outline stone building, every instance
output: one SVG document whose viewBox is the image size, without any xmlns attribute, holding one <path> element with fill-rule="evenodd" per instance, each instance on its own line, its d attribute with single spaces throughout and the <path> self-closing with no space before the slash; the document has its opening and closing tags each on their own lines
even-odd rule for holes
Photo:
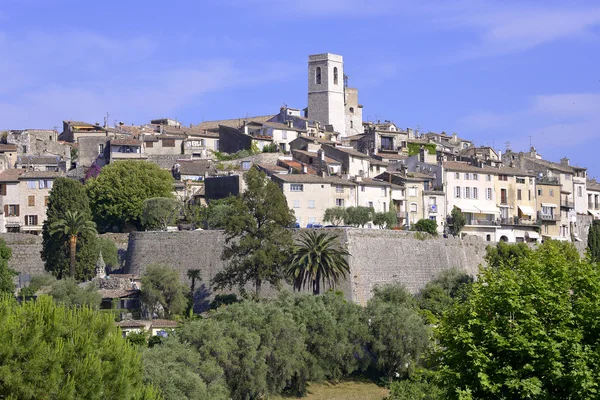
<svg viewBox="0 0 600 400">
<path fill-rule="evenodd" d="M 600 183 L 593 179 L 587 181 L 586 187 L 587 193 L 588 213 L 592 216 L 594 220 L 600 220 Z"/>
<path fill-rule="evenodd" d="M 536 182 L 536 192 L 538 216 L 541 226 L 541 232 L 542 239 L 567 240 L 570 238 L 564 236 L 560 236 L 559 228 L 561 219 L 560 203 L 561 191 L 561 186 L 558 178 L 551 178 L 545 177 L 543 178 L 538 178 Z"/>
</svg>

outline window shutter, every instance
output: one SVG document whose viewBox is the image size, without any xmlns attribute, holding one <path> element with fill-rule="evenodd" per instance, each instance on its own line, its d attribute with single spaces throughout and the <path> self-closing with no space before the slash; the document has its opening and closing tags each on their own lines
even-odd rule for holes
<svg viewBox="0 0 600 400">
<path fill-rule="evenodd" d="M 38 225 L 38 217 L 36 214 L 34 217 L 34 225 L 38 226 L 36 225 Z"/>
<path fill-rule="evenodd" d="M 20 205 L 16 205 L 15 208 L 16 206 L 16 216 L 18 217 L 20 214 Z"/>
<path fill-rule="evenodd" d="M 8 216 L 8 205 L 4 205 L 4 212 L 5 216 Z"/>
<path fill-rule="evenodd" d="M 28 216 L 25 216 L 24 221 L 25 219 L 24 224 L 25 226 L 29 225 L 28 222 L 29 222 L 28 220 Z"/>
<path fill-rule="evenodd" d="M 0 195 L 6 195 L 7 189 L 6 184 L 0 184 Z"/>
</svg>

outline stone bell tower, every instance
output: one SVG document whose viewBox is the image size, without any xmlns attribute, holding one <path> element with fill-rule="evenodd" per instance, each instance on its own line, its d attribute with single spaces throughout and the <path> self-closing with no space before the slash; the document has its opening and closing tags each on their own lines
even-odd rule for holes
<svg viewBox="0 0 600 400">
<path fill-rule="evenodd" d="M 332 125 L 334 132 L 339 132 L 342 136 L 346 136 L 345 115 L 345 101 L 343 60 L 342 56 L 329 53 L 309 55 L 308 66 L 308 119 L 319 121 L 323 125 Z"/>
</svg>

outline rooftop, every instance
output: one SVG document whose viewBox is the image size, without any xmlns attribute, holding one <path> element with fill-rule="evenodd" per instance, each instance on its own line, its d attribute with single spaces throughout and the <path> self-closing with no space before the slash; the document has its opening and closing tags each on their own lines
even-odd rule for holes
<svg viewBox="0 0 600 400">
<path fill-rule="evenodd" d="M 508 167 L 494 167 L 484 166 L 480 167 L 469 164 L 465 162 L 453 161 L 447 161 L 443 163 L 443 168 L 450 171 L 463 172 L 467 172 L 482 173 L 496 175 L 526 176 L 534 177 L 537 176 L 533 173 L 527 172 L 516 168 Z"/>
<path fill-rule="evenodd" d="M 199 124 L 195 125 L 191 128 L 189 128 L 188 132 L 198 132 L 206 130 L 218 130 L 219 125 L 221 125 L 233 128 L 238 128 L 243 126 L 244 122 L 256 122 L 263 123 L 275 117 L 277 115 L 273 114 L 271 115 L 260 116 L 250 117 L 246 117 L 230 119 L 221 120 L 205 121 Z"/>
<path fill-rule="evenodd" d="M 328 177 L 321 177 L 317 175 L 307 174 L 277 174 L 272 177 L 275 180 L 279 180 L 288 183 L 295 183 L 318 184 L 329 184 L 351 186 L 356 186 L 356 183 L 351 181 L 336 177 L 326 176 Z"/>
<path fill-rule="evenodd" d="M 18 182 L 19 177 L 26 171 L 22 169 L 7 169 L 0 172 L 0 182 Z"/>
</svg>

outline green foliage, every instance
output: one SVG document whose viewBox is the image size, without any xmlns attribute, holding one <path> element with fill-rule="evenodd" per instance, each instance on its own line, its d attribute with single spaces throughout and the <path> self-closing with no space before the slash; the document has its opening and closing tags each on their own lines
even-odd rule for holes
<svg viewBox="0 0 600 400">
<path fill-rule="evenodd" d="M 187 288 L 180 280 L 178 272 L 169 266 L 162 264 L 149 264 L 141 278 L 142 283 L 141 294 L 142 300 L 152 313 L 169 318 L 181 314 L 185 311 L 187 303 L 186 296 Z"/>
<path fill-rule="evenodd" d="M 235 294 L 219 294 L 214 297 L 214 298 L 209 305 L 209 308 L 212 310 L 218 309 L 220 307 L 224 305 L 228 305 L 233 304 L 239 302 L 239 300 Z"/>
<path fill-rule="evenodd" d="M 368 207 L 359 206 L 355 207 L 347 207 L 346 212 L 345 224 L 357 227 L 364 227 L 368 222 L 373 220 L 373 217 L 375 213 L 373 207 Z"/>
<path fill-rule="evenodd" d="M 217 151 L 213 151 L 214 158 L 219 161 L 230 161 L 234 160 L 248 157 L 260 152 L 257 146 L 254 142 L 253 144 L 254 151 L 251 149 L 237 151 L 239 152 L 229 154 Z"/>
<path fill-rule="evenodd" d="M 210 202 L 205 212 L 205 216 L 207 224 L 210 229 L 221 229 L 225 227 L 227 220 L 229 216 L 235 214 L 236 210 L 237 203 L 234 197 L 229 197 L 229 198 L 218 200 L 214 200 Z"/>
<path fill-rule="evenodd" d="M 98 309 L 102 300 L 101 294 L 93 284 L 87 284 L 81 288 L 73 278 L 66 278 L 64 279 L 53 282 L 49 294 L 57 304 L 61 304 L 68 307 L 82 307 L 86 306 L 94 309 Z"/>
<path fill-rule="evenodd" d="M 140 222 L 144 229 L 149 230 L 167 230 L 167 227 L 175 224 L 180 213 L 181 205 L 179 201 L 170 197 L 158 197 L 154 198 L 150 198 L 143 201 L 143 207 Z"/>
<path fill-rule="evenodd" d="M 337 236 L 324 233 L 319 233 L 315 231 L 303 231 L 297 243 L 293 248 L 289 265 L 286 271 L 287 276 L 291 279 L 295 290 L 301 290 L 309 286 L 314 294 L 319 294 L 321 289 L 321 285 L 327 285 L 332 288 L 349 273 L 350 269 L 346 258 L 351 254 L 345 249 L 340 247 Z"/>
<path fill-rule="evenodd" d="M 499 262 L 497 267 L 483 269 L 464 302 L 456 303 L 441 321 L 439 332 L 440 343 L 444 350 L 440 357 L 445 388 L 457 389 L 449 398 L 540 399 L 584 399 L 597 398 L 600 373 L 600 338 L 598 324 L 600 317 L 600 271 L 597 265 L 580 259 L 576 250 L 571 244 L 547 240 L 543 245 L 521 257 L 508 258 Z"/>
<path fill-rule="evenodd" d="M 600 221 L 594 220 L 590 226 L 588 234 L 588 243 L 587 245 L 589 256 L 592 262 L 600 262 Z"/>
<path fill-rule="evenodd" d="M 464 301 L 467 291 L 473 281 L 472 277 L 463 271 L 458 269 L 453 268 L 440 273 L 421 290 L 417 298 L 420 309 L 426 311 L 424 314 L 429 317 L 429 322 L 433 323 L 437 323 L 445 311 L 449 310 L 456 301 Z"/>
<path fill-rule="evenodd" d="M 0 238 L 0 295 L 5 294 L 13 294 L 15 290 L 14 278 L 17 274 L 17 272 L 8 266 L 8 262 L 12 256 L 12 252 L 11 248 L 7 246 L 5 240 Z"/>
<path fill-rule="evenodd" d="M 346 208 L 340 207 L 334 207 L 326 209 L 323 218 L 323 222 L 328 222 L 335 226 L 341 225 L 347 218 Z"/>
<path fill-rule="evenodd" d="M 516 243 L 510 244 L 500 241 L 495 247 L 491 246 L 486 247 L 487 252 L 485 259 L 489 267 L 493 267 L 497 268 L 503 265 L 511 265 L 528 256 L 532 251 L 528 245 L 524 243 Z"/>
<path fill-rule="evenodd" d="M 135 346 L 141 346 L 145 347 L 147 346 L 148 338 L 148 334 L 145 332 L 131 332 L 126 336 L 126 340 L 130 343 Z"/>
<path fill-rule="evenodd" d="M 437 236 L 438 232 L 437 231 L 437 222 L 433 220 L 427 219 L 420 219 L 415 223 L 414 228 L 416 231 L 429 233 L 430 234 L 434 236 Z"/>
<path fill-rule="evenodd" d="M 450 228 L 450 233 L 457 237 L 460 233 L 466 224 L 466 218 L 459 208 L 454 207 L 451 213 L 451 217 L 449 222 Z"/>
<path fill-rule="evenodd" d="M 70 154 L 72 163 L 73 162 L 77 162 L 78 158 L 78 148 L 76 147 L 71 147 Z"/>
<path fill-rule="evenodd" d="M 387 400 L 441 400 L 445 399 L 444 392 L 433 379 L 420 377 L 416 379 L 413 378 L 392 382 L 390 386 L 390 395 Z"/>
<path fill-rule="evenodd" d="M 373 219 L 373 223 L 381 229 L 385 228 L 389 229 L 398 224 L 398 221 L 396 213 L 392 211 L 387 212 L 375 213 Z"/>
<path fill-rule="evenodd" d="M 157 197 L 172 197 L 172 188 L 173 178 L 169 172 L 161 169 L 156 165 L 151 163 L 134 161 L 120 161 L 105 166 L 98 177 L 87 181 L 85 185 L 89 196 L 94 219 L 98 225 L 98 229 L 102 231 L 111 231 L 115 228 L 122 231 L 128 223 L 140 227 L 140 220 L 142 216 L 144 200 Z"/>
<path fill-rule="evenodd" d="M 88 235 L 93 235 L 97 234 L 94 222 L 90 220 L 88 214 L 75 211 L 67 210 L 65 213 L 64 218 L 59 219 L 49 225 L 49 235 L 63 235 L 69 238 L 69 276 L 73 278 L 77 277 L 77 263 L 76 259 L 77 243 L 79 236 Z"/>
<path fill-rule="evenodd" d="M 432 143 L 425 144 L 419 143 L 408 143 L 407 148 L 408 146 L 408 152 L 409 156 L 419 155 L 421 147 L 422 147 L 431 155 L 435 155 L 437 151 L 436 149 L 436 145 Z"/>
<path fill-rule="evenodd" d="M 23 297 L 34 296 L 40 289 L 47 288 L 46 292 L 50 290 L 52 286 L 56 281 L 56 278 L 50 275 L 35 275 L 31 277 L 31 278 L 28 286 L 22 288 L 19 293 L 19 297 Z"/>
<path fill-rule="evenodd" d="M 276 143 L 273 142 L 269 144 L 264 146 L 262 150 L 263 153 L 274 153 L 278 152 L 278 147 Z"/>
<path fill-rule="evenodd" d="M 422 364 L 423 358 L 428 352 L 431 346 L 430 334 L 429 330 L 417 309 L 413 297 L 402 286 L 386 286 L 375 290 L 373 298 L 368 302 L 366 311 L 370 319 L 370 324 L 372 339 L 370 348 L 375 358 L 375 369 L 390 381 L 395 378 L 410 376 L 416 368 Z"/>
<path fill-rule="evenodd" d="M 115 243 L 111 240 L 107 238 L 101 238 L 101 237 L 97 239 L 98 249 L 99 253 L 101 253 L 104 261 L 107 267 L 112 271 L 120 268 L 120 265 L 118 255 L 118 250 Z"/>
<path fill-rule="evenodd" d="M 45 269 L 59 279 L 69 275 L 70 265 L 70 236 L 62 232 L 56 231 L 50 234 L 50 227 L 58 221 L 65 220 L 67 211 L 80 213 L 87 222 L 92 219 L 89 202 L 83 186 L 80 182 L 66 178 L 57 178 L 50 193 L 46 212 L 47 218 L 43 225 L 42 234 L 43 238 L 41 255 L 45 263 Z M 92 278 L 95 273 L 95 264 L 98 258 L 97 235 L 91 230 L 86 230 L 78 236 L 76 243 L 76 279 L 83 280 Z"/>
<path fill-rule="evenodd" d="M 159 395 L 143 384 L 140 356 L 119 334 L 112 320 L 85 307 L 73 309 L 57 305 L 48 297 L 43 296 L 34 301 L 27 301 L 21 305 L 8 296 L 0 299 L 0 371 L 0 397 L 18 399 L 158 399 Z"/>
<path fill-rule="evenodd" d="M 151 384 L 159 390 L 165 400 L 191 399 L 196 400 L 226 400 L 230 398 L 229 393 L 224 381 L 222 369 L 211 359 L 203 359 L 195 348 L 188 344 L 182 343 L 173 338 L 166 338 L 162 344 L 142 350 L 142 357 L 144 368 L 144 381 Z"/>
<path fill-rule="evenodd" d="M 220 272 L 214 277 L 213 284 L 217 289 L 230 288 L 237 285 L 240 289 L 250 281 L 254 284 L 256 296 L 260 295 L 261 284 L 266 281 L 273 285 L 278 285 L 282 277 L 282 267 L 288 257 L 289 250 L 293 243 L 291 233 L 287 228 L 294 225 L 295 219 L 293 213 L 288 207 L 284 194 L 279 187 L 256 168 L 251 168 L 244 177 L 247 189 L 240 197 L 230 197 L 227 202 L 231 211 L 224 220 L 224 231 L 227 242 L 221 257 L 229 262 L 224 271 Z"/>
</svg>

